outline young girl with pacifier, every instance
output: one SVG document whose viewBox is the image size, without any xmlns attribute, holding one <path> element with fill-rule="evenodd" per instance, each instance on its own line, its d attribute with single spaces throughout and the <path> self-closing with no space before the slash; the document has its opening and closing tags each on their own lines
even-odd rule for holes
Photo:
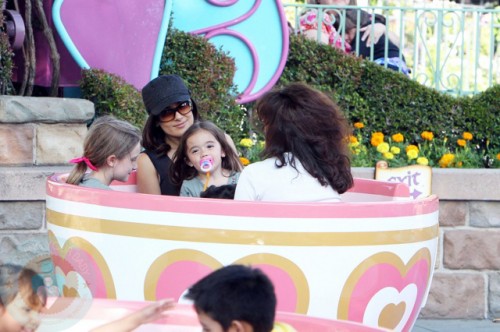
<svg viewBox="0 0 500 332">
<path fill-rule="evenodd" d="M 174 162 L 171 169 L 172 183 L 182 184 L 180 192 L 180 196 L 199 197 L 201 193 L 211 186 L 235 185 L 238 181 L 239 175 L 242 169 L 242 165 L 236 153 L 229 143 L 224 132 L 210 121 L 201 121 L 195 123 L 185 132 L 180 141 L 178 149 L 174 156 Z"/>
<path fill-rule="evenodd" d="M 84 152 L 82 157 L 70 160 L 70 162 L 76 164 L 69 176 L 66 182 L 72 184 L 99 189 L 112 190 L 109 186 L 113 180 L 126 182 L 131 172 L 137 168 L 137 159 L 140 152 L 140 148 L 141 134 L 140 130 L 129 123 L 110 116 L 104 116 L 99 118 L 93 123 L 88 132 L 84 141 Z M 89 168 L 91 173 L 86 173 Z"/>
</svg>

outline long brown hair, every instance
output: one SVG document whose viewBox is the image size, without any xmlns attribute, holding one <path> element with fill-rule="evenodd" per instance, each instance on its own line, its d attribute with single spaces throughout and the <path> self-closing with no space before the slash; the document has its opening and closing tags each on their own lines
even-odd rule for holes
<svg viewBox="0 0 500 332">
<path fill-rule="evenodd" d="M 124 158 L 141 141 L 141 134 L 139 129 L 125 121 L 117 119 L 111 116 L 104 116 L 97 119 L 91 126 L 85 138 L 83 156 L 87 158 L 91 164 L 97 168 L 101 167 L 106 164 L 106 160 L 109 156 L 114 155 L 119 159 Z M 75 165 L 66 182 L 70 184 L 79 184 L 87 170 L 88 166 L 83 160 Z"/>
<path fill-rule="evenodd" d="M 284 157 L 288 151 L 292 154 L 290 165 L 295 168 L 295 157 L 299 160 L 307 172 L 314 177 L 324 186 L 329 185 L 339 193 L 344 193 L 353 185 L 347 141 L 350 131 L 347 121 L 337 105 L 325 94 L 302 83 L 293 83 L 285 87 L 272 90 L 259 99 L 256 104 L 257 115 L 264 126 L 264 131 L 266 144 L 262 155 L 267 158 L 273 157 L 277 158 L 276 167 L 283 167 L 289 161 Z"/>
</svg>

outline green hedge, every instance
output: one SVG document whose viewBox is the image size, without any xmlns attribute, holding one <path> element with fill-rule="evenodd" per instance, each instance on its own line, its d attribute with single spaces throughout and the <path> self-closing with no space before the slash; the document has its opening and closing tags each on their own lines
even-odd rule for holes
<svg viewBox="0 0 500 332">
<path fill-rule="evenodd" d="M 190 88 L 193 97 L 196 101 L 202 118 L 212 121 L 225 130 L 235 141 L 244 135 L 246 124 L 246 117 L 245 110 L 236 103 L 237 91 L 233 83 L 235 68 L 234 59 L 220 49 L 207 42 L 205 38 L 170 28 L 163 54 L 160 69 L 160 74 L 176 74 L 182 77 Z"/>
<path fill-rule="evenodd" d="M 454 97 L 424 86 L 398 73 L 352 55 L 347 55 L 335 49 L 298 36 L 291 36 L 288 60 L 277 86 L 299 81 L 305 82 L 327 93 L 338 103 L 352 123 L 362 122 L 366 133 L 381 132 L 389 136 L 398 132 L 403 133 L 407 142 L 417 144 L 422 142 L 421 131 L 430 131 L 442 142 L 456 141 L 465 132 L 471 132 L 474 136 L 473 145 L 479 154 L 496 153 L 500 150 L 500 86 L 496 85 L 474 97 Z M 159 74 L 178 74 L 188 83 L 197 102 L 203 117 L 213 121 L 231 135 L 236 142 L 248 135 L 249 122 L 244 109 L 235 103 L 236 89 L 232 82 L 235 69 L 233 60 L 221 50 L 217 49 L 203 38 L 171 29 L 165 47 Z M 139 126 L 144 120 L 145 111 L 138 91 L 116 76 L 97 71 L 85 71 L 82 87 L 86 98 L 94 101 L 98 115 L 112 113 Z M 243 105 L 250 109 L 254 104 Z M 450 152 L 458 148 L 452 146 Z"/>
<path fill-rule="evenodd" d="M 13 53 L 10 47 L 9 39 L 3 28 L 4 26 L 4 17 L 2 13 L 0 13 L 0 94 L 4 95 L 13 93 L 12 83 L 11 80 L 13 65 Z M 0 7 L 1 9 L 5 0 L 0 0 Z"/>
<path fill-rule="evenodd" d="M 369 61 L 345 54 L 335 49 L 298 36 L 291 36 L 289 57 L 278 85 L 283 85 L 295 81 L 303 81 L 322 90 L 330 95 L 346 113 L 351 122 L 363 122 L 367 132 L 382 132 L 386 134 L 401 132 L 417 141 L 422 131 L 427 130 L 439 135 L 454 138 L 466 131 L 470 132 L 485 145 L 488 140 L 490 148 L 500 148 L 500 86 L 496 85 L 484 92 L 473 97 L 453 97 L 424 86 L 400 74 Z"/>
<path fill-rule="evenodd" d="M 110 114 L 127 121 L 142 129 L 147 116 L 140 92 L 133 86 L 124 81 L 121 77 L 98 69 L 90 69 L 88 70 L 82 70 L 82 78 L 80 82 L 80 86 L 82 90 L 82 98 L 90 100 L 94 103 L 96 117 Z"/>
</svg>

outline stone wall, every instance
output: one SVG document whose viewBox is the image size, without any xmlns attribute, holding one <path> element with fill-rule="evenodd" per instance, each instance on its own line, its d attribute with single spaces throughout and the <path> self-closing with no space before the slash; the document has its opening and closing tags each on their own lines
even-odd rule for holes
<svg viewBox="0 0 500 332">
<path fill-rule="evenodd" d="M 420 317 L 431 319 L 482 319 L 500 317 L 500 169 L 433 169 L 432 190 L 440 199 L 440 214 L 439 218 L 440 228 L 439 250 L 430 293 L 426 305 L 421 312 Z M 374 169 L 359 168 L 354 170 L 354 177 L 374 178 Z"/>
<path fill-rule="evenodd" d="M 93 117 L 94 109 L 90 102 L 76 99 L 10 97 L 0 96 L 0 261 L 24 264 L 31 260 L 44 262 L 45 272 L 50 273 L 51 265 L 48 257 L 47 230 L 45 222 L 45 179 L 52 173 L 68 172 L 72 167 L 66 161 L 81 154 L 82 143 L 86 130 L 86 122 Z M 438 257 L 431 289 L 426 306 L 421 313 L 421 318 L 454 319 L 482 319 L 500 316 L 500 170 L 466 169 L 433 169 L 433 192 L 440 197 L 440 236 Z M 375 171 L 371 168 L 355 168 L 354 177 L 373 178 Z"/>
<path fill-rule="evenodd" d="M 50 273 L 51 267 L 48 251 L 47 230 L 45 220 L 45 179 L 55 172 L 68 172 L 71 168 L 67 161 L 82 154 L 82 142 L 87 130 L 86 124 L 94 115 L 94 106 L 90 101 L 76 99 L 0 96 L 0 262 L 4 263 L 13 262 L 24 265 L 30 262 L 38 263 L 43 262 L 44 272 Z"/>
</svg>

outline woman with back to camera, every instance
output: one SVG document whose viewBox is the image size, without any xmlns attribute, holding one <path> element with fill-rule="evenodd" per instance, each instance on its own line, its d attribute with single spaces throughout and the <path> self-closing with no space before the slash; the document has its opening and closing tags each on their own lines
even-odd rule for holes
<svg viewBox="0 0 500 332">
<path fill-rule="evenodd" d="M 325 94 L 302 83 L 294 83 L 282 88 L 273 90 L 263 95 L 256 103 L 256 114 L 264 126 L 265 146 L 263 156 L 267 159 L 247 166 L 241 174 L 236 189 L 235 200 L 277 201 L 292 202 L 337 202 L 341 200 L 340 195 L 353 186 L 353 178 L 351 173 L 347 142 L 350 131 L 347 121 L 336 104 Z"/>
</svg>

